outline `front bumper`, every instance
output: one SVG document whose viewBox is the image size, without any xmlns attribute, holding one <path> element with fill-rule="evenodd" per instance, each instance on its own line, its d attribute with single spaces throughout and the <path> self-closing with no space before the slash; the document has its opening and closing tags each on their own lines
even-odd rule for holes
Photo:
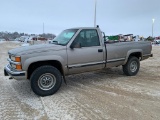
<svg viewBox="0 0 160 120">
<path fill-rule="evenodd" d="M 11 69 L 10 65 L 9 64 L 5 66 L 4 71 L 4 75 L 6 76 L 10 76 L 17 80 L 25 80 L 26 78 L 26 71 L 18 71 Z"/>
</svg>

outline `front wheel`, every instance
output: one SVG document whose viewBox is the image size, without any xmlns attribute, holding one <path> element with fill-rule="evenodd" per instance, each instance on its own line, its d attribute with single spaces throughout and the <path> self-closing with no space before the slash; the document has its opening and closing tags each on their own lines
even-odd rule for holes
<svg viewBox="0 0 160 120">
<path fill-rule="evenodd" d="M 124 74 L 126 74 L 128 76 L 133 76 L 137 74 L 139 70 L 140 66 L 140 63 L 138 58 L 136 57 L 130 57 L 125 65 L 123 65 L 123 70 Z"/>
<path fill-rule="evenodd" d="M 42 66 L 38 68 L 37 68 L 33 73 L 31 76 L 31 87 L 34 93 L 40 96 L 46 96 L 54 94 L 56 92 L 57 92 L 61 85 L 62 81 L 62 76 L 58 69 L 52 66 Z"/>
</svg>

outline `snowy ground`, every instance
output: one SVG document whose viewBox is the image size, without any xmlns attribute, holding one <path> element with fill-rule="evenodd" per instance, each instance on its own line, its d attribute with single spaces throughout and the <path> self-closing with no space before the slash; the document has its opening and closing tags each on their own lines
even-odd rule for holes
<svg viewBox="0 0 160 120">
<path fill-rule="evenodd" d="M 13 79 L 11 80 L 7 79 L 10 77 L 4 77 L 3 72 L 3 68 L 7 63 L 7 51 L 12 48 L 19 47 L 21 43 L 15 42 L 4 42 L 0 44 L 0 104 L 0 120 L 36 119 L 41 120 L 53 119 L 68 120 L 86 120 L 90 119 L 95 120 L 113 119 L 124 120 L 156 120 L 160 119 L 160 46 L 154 46 L 153 49 L 154 57 L 141 62 L 141 67 L 139 72 L 137 76 L 131 77 L 125 76 L 122 72 L 121 67 L 115 68 L 99 71 L 70 76 L 67 77 L 67 86 L 63 83 L 59 91 L 55 94 L 51 96 L 45 97 L 39 97 L 34 94 L 31 89 L 29 81 L 17 81 Z"/>
</svg>

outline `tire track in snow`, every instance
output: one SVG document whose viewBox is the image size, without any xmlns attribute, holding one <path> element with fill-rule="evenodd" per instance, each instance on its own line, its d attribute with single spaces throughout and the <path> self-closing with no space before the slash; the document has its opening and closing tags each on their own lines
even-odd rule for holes
<svg viewBox="0 0 160 120">
<path fill-rule="evenodd" d="M 41 119 L 39 120 L 46 118 L 48 118 L 47 117 L 44 110 L 42 105 L 40 99 L 31 92 L 29 91 L 31 90 L 27 89 L 28 85 L 27 87 L 26 81 L 20 81 L 11 80 L 7 80 L 1 85 L 0 86 L 0 96 L 1 94 L 0 101 L 0 118 L 1 120 L 10 119 Z M 2 78 L 4 78 L 3 76 Z M 1 79 L 0 81 L 1 83 Z"/>
</svg>

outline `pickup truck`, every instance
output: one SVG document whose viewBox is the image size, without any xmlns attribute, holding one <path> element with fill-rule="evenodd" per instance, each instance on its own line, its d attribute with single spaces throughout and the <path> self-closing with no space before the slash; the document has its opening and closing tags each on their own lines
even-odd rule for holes
<svg viewBox="0 0 160 120">
<path fill-rule="evenodd" d="M 9 59 L 8 57 L 9 64 L 5 66 L 4 71 L 5 76 L 9 76 L 8 75 L 17 80 L 30 80 L 32 90 L 36 94 L 40 96 L 46 96 L 51 95 L 58 91 L 61 85 L 63 79 L 66 84 L 65 76 L 69 75 L 98 70 L 105 68 L 109 68 L 113 67 L 122 66 L 124 74 L 128 76 L 133 76 L 137 74 L 139 70 L 140 66 L 140 61 L 144 60 L 152 56 L 151 51 L 152 49 L 151 42 L 143 42 L 145 41 L 137 42 L 104 42 L 105 37 L 99 27 L 83 27 L 79 28 L 74 28 L 65 30 L 56 37 L 51 44 L 31 45 L 32 46 L 20 47 L 15 49 L 9 50 L 8 55 L 9 53 Z"/>
</svg>

